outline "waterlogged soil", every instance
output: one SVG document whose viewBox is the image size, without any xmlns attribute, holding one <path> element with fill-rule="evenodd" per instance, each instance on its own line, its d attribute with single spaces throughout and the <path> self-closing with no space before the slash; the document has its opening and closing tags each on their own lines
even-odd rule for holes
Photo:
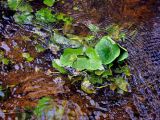
<svg viewBox="0 0 160 120">
<path fill-rule="evenodd" d="M 59 57 L 58 53 L 55 55 L 52 50 L 47 48 L 48 39 L 48 32 L 44 30 L 40 30 L 28 25 L 20 26 L 14 23 L 9 10 L 4 9 L 1 7 L 1 13 L 0 26 L 0 49 L 5 52 L 5 56 L 14 62 L 7 65 L 0 64 L 0 84 L 2 84 L 4 90 L 5 96 L 0 102 L 0 118 L 8 120 L 11 119 L 17 119 L 21 120 L 26 119 L 32 120 L 36 119 L 32 110 L 37 105 L 37 101 L 43 97 L 50 96 L 52 100 L 53 107 L 58 106 L 63 108 L 65 111 L 61 119 L 78 120 L 98 120 L 102 119 L 129 120 L 156 120 L 160 119 L 160 42 L 160 3 L 155 0 L 150 0 L 146 1 L 140 0 L 115 0 L 74 0 L 76 1 L 66 0 L 62 3 L 58 4 L 55 6 L 58 10 L 70 15 L 75 18 L 76 34 L 83 35 L 87 34 L 88 29 L 84 26 L 90 22 L 97 24 L 102 27 L 114 23 L 118 23 L 125 29 L 128 34 L 127 40 L 122 44 L 129 50 L 129 57 L 128 62 L 132 74 L 128 81 L 130 85 L 128 93 L 119 94 L 106 88 L 101 89 L 95 94 L 89 95 L 80 90 L 80 87 L 78 83 L 74 84 L 69 84 L 71 83 L 67 76 L 59 74 L 51 65 L 52 60 Z M 22 52 L 28 52 L 34 58 L 34 62 L 26 62 L 22 56 Z M 41 44 L 47 49 L 41 53 L 37 53 L 35 47 L 36 44 Z M 44 114 L 41 119 L 49 119 L 49 117 Z M 73 10 L 73 6 L 78 8 L 78 10 Z M 35 6 L 39 7 L 36 3 Z"/>
</svg>

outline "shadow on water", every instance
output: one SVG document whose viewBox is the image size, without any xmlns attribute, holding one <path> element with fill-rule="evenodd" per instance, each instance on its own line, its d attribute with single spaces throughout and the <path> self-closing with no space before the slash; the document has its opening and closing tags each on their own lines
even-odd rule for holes
<svg viewBox="0 0 160 120">
<path fill-rule="evenodd" d="M 33 112 L 27 108 L 34 108 L 37 104 L 37 100 L 45 96 L 49 96 L 53 99 L 53 103 L 60 107 L 64 108 L 65 113 L 62 119 L 82 119 L 86 120 L 91 119 L 108 119 L 129 120 L 127 119 L 137 120 L 141 119 L 150 120 L 160 119 L 160 41 L 160 2 L 155 0 L 118 0 L 95 0 L 66 0 L 64 5 L 57 5 L 57 8 L 64 12 L 73 16 L 78 24 L 87 24 L 88 22 L 92 22 L 102 26 L 106 26 L 111 23 L 117 23 L 132 31 L 136 29 L 137 33 L 134 37 L 130 36 L 129 35 L 124 45 L 128 50 L 130 55 L 128 62 L 131 69 L 132 77 L 128 80 L 131 86 L 131 92 L 123 95 L 118 94 L 106 88 L 99 90 L 96 94 L 88 95 L 78 89 L 78 86 L 70 85 L 67 81 L 65 76 L 59 76 L 51 66 L 51 62 L 55 57 L 49 49 L 44 52 L 39 54 L 37 54 L 34 46 L 39 43 L 41 38 L 37 37 L 32 28 L 28 27 L 23 28 L 13 23 L 9 15 L 7 10 L 1 10 L 6 17 L 2 16 L 0 26 L 0 50 L 5 51 L 5 56 L 15 61 L 14 64 L 6 66 L 0 65 L 0 82 L 5 89 L 4 91 L 6 95 L 1 101 L 0 117 L 3 119 L 15 119 L 16 117 L 20 119 L 35 119 L 34 116 L 26 117 Z M 21 53 L 26 51 L 28 52 L 36 59 L 30 63 L 25 62 L 21 56 Z M 70 8 L 77 6 L 80 11 L 74 11 Z M 48 119 L 45 115 L 40 119 Z M 48 33 L 44 32 L 44 36 Z"/>
</svg>

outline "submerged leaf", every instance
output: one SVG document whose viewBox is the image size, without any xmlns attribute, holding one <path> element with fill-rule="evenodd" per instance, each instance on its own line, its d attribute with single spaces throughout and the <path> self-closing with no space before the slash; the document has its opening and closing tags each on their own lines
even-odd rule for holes
<svg viewBox="0 0 160 120">
<path fill-rule="evenodd" d="M 120 51 L 119 46 L 108 36 L 103 37 L 100 41 L 99 41 L 95 47 L 95 49 L 99 55 L 101 60 L 102 60 L 102 63 L 106 65 L 106 64 L 110 64 L 112 62 L 120 55 Z"/>
</svg>

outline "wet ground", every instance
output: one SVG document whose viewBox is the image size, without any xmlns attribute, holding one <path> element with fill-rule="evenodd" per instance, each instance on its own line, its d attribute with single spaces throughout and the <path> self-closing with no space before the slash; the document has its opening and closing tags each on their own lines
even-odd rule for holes
<svg viewBox="0 0 160 120">
<path fill-rule="evenodd" d="M 0 29 L 0 49 L 5 52 L 5 56 L 15 62 L 13 64 L 7 65 L 0 64 L 0 79 L 1 83 L 5 89 L 5 98 L 2 99 L 0 105 L 0 115 L 1 119 L 35 119 L 31 110 L 26 108 L 31 108 L 35 107 L 39 99 L 46 96 L 53 98 L 53 104 L 64 107 L 65 113 L 62 119 L 85 120 L 91 119 L 92 120 L 106 119 L 125 120 L 133 119 L 131 120 L 156 120 L 160 119 L 160 2 L 155 0 L 121 0 L 117 2 L 116 0 L 74 0 L 76 1 L 66 0 L 65 5 L 57 5 L 57 8 L 61 8 L 60 10 L 74 17 L 78 26 L 80 26 L 79 30 L 76 34 L 84 34 L 82 30 L 86 30 L 82 26 L 91 21 L 98 24 L 103 27 L 108 25 L 111 23 L 117 23 L 124 27 L 128 34 L 128 37 L 124 44 L 129 52 L 129 58 L 128 63 L 130 67 L 132 75 L 129 80 L 131 92 L 121 95 L 106 88 L 99 90 L 96 94 L 88 95 L 79 89 L 79 85 L 70 85 L 66 76 L 61 76 L 51 66 L 51 61 L 58 56 L 52 54 L 51 50 L 47 49 L 42 53 L 37 53 L 34 46 L 40 43 L 47 47 L 47 32 L 43 31 L 40 38 L 36 33 L 37 30 L 27 25 L 23 27 L 15 24 L 10 16 L 10 14 L 7 10 L 1 9 L 5 16 L 1 16 Z M 35 59 L 33 62 L 29 63 L 24 61 L 20 53 L 28 51 Z M 70 8 L 74 6 L 79 7 L 79 11 L 74 11 Z M 45 116 L 41 119 L 47 119 L 47 116 Z"/>
</svg>

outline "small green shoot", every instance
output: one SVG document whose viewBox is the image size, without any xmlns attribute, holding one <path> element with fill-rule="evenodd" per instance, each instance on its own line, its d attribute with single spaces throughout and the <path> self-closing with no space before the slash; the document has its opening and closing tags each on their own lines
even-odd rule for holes
<svg viewBox="0 0 160 120">
<path fill-rule="evenodd" d="M 43 45 L 38 44 L 35 46 L 35 48 L 38 53 L 46 51 L 44 50 L 46 49 L 41 46 Z"/>
<path fill-rule="evenodd" d="M 32 58 L 31 55 L 28 53 L 22 53 L 22 57 L 26 59 L 27 62 L 30 62 L 34 60 L 33 56 Z"/>
</svg>

